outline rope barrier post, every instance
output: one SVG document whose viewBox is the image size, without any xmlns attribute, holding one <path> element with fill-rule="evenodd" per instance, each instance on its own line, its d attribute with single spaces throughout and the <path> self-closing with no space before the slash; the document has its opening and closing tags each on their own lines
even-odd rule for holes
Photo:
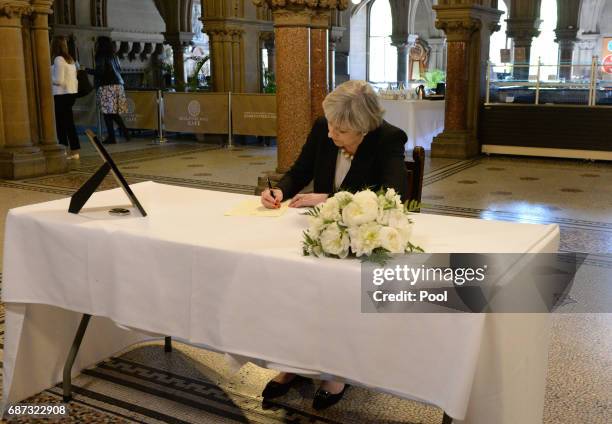
<svg viewBox="0 0 612 424">
<path fill-rule="evenodd" d="M 162 144 L 167 142 L 167 138 L 165 138 L 163 131 L 163 118 L 162 120 L 163 112 L 163 96 L 161 90 L 157 90 L 157 125 L 158 137 L 154 144 Z"/>
<path fill-rule="evenodd" d="M 229 149 L 233 149 L 234 147 L 233 143 L 232 126 L 232 112 L 231 114 L 232 106 L 232 93 L 230 90 L 228 93 L 228 141 L 227 148 Z"/>
<path fill-rule="evenodd" d="M 598 56 L 592 56 L 591 70 L 590 74 L 589 97 L 589 101 L 588 106 L 594 106 L 596 103 L 596 69 L 598 58 Z"/>
</svg>

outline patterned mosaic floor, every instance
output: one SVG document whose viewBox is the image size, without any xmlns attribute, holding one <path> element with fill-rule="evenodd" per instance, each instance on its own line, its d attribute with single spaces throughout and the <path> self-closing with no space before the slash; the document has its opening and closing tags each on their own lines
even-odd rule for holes
<svg viewBox="0 0 612 424">
<path fill-rule="evenodd" d="M 320 414 L 309 407 L 316 385 L 304 383 L 264 410 L 258 395 L 273 373 L 249 364 L 233 375 L 221 355 L 178 343 L 174 343 L 174 353 L 165 354 L 159 342 L 137 346 L 86 371 L 74 381 L 76 394 L 69 417 L 60 422 L 113 423 L 227 423 L 242 422 L 265 423 L 440 423 L 441 411 L 434 407 L 361 388 L 351 388 L 342 403 Z M 427 204 L 423 212 L 509 221 L 559 224 L 561 231 L 561 247 L 564 251 L 612 253 L 612 165 L 603 163 L 500 157 L 483 157 L 473 160 L 427 159 L 423 201 Z M 612 376 L 612 314 L 557 314 L 553 319 L 544 422 L 548 424 L 612 423 L 612 399 L 610 395 Z M 111 153 L 130 182 L 150 180 L 205 189 L 251 193 L 261 172 L 275 169 L 275 148 L 259 146 L 241 146 L 232 150 L 186 141 L 153 146 L 146 139 L 110 147 Z M 85 143 L 81 160 L 73 163 L 70 173 L 18 181 L 0 180 L 0 235 L 3 239 L 5 215 L 9 208 L 69 196 L 96 169 L 98 161 L 91 147 Z M 53 387 L 35 396 L 30 402 L 61 402 L 61 388 Z M 594 286 L 588 295 L 599 300 L 611 299 L 612 286 L 601 284 Z M 608 256 L 590 256 L 586 265 L 595 269 L 612 269 Z M 3 345 L 4 310 L 0 307 L 0 349 Z M 116 186 L 112 179 L 107 179 L 102 189 Z M 13 422 L 36 422 L 23 419 Z"/>
</svg>

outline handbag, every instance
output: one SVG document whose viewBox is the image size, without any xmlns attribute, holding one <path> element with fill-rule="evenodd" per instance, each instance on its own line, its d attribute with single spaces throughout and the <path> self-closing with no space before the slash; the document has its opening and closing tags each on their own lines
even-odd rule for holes
<svg viewBox="0 0 612 424">
<path fill-rule="evenodd" d="M 77 70 L 78 92 L 77 90 L 76 97 L 78 98 L 83 97 L 89 94 L 93 90 L 93 86 L 90 81 L 88 75 L 87 71 L 83 69 L 84 70 Z"/>
</svg>

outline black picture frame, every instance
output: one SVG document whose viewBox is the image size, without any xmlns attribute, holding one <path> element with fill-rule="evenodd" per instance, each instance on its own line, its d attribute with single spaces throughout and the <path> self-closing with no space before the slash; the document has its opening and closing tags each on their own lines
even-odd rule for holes
<svg viewBox="0 0 612 424">
<path fill-rule="evenodd" d="M 104 162 L 101 167 L 72 195 L 68 211 L 77 215 L 110 171 L 115 179 L 126 195 L 132 205 L 142 217 L 148 216 L 146 212 L 125 179 L 108 152 L 104 146 L 93 132 L 89 128 L 85 132 L 87 136 Z"/>
</svg>

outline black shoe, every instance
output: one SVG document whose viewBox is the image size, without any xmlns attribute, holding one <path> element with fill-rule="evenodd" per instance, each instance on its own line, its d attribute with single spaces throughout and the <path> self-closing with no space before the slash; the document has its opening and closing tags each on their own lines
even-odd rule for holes
<svg viewBox="0 0 612 424">
<path fill-rule="evenodd" d="M 348 386 L 346 383 L 344 387 L 340 393 L 336 394 L 332 394 L 329 392 L 320 388 L 316 392 L 314 396 L 313 401 L 312 407 L 316 410 L 322 410 L 328 408 L 332 406 L 341 400 Z"/>
<path fill-rule="evenodd" d="M 276 398 L 285 395 L 289 390 L 294 383 L 300 379 L 300 376 L 296 375 L 293 379 L 286 383 L 279 383 L 273 380 L 267 383 L 267 384 L 262 392 L 262 397 L 265 399 L 263 400 Z"/>
</svg>

